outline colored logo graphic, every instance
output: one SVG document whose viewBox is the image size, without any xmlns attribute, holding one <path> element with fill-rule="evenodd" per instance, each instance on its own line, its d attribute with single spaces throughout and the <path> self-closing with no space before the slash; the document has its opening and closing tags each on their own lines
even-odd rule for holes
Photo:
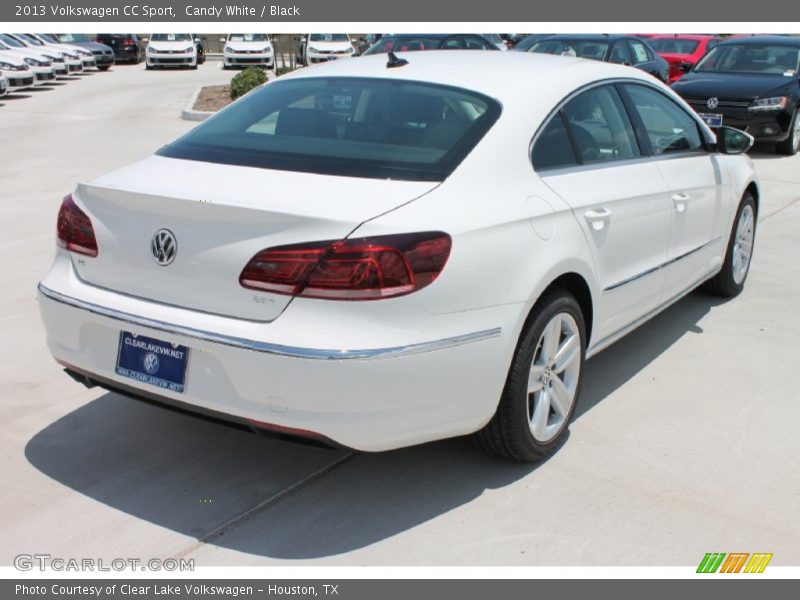
<svg viewBox="0 0 800 600">
<path fill-rule="evenodd" d="M 763 573 L 773 556 L 773 553 L 706 553 L 696 571 L 698 573 Z"/>
</svg>

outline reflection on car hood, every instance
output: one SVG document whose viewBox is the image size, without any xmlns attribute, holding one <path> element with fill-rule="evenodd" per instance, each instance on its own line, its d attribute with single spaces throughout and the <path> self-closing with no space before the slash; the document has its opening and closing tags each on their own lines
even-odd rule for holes
<svg viewBox="0 0 800 600">
<path fill-rule="evenodd" d="M 236 51 L 265 51 L 271 48 L 271 43 L 264 41 L 227 41 L 225 45 Z"/>
<path fill-rule="evenodd" d="M 191 41 L 175 41 L 171 42 L 167 41 L 150 41 L 148 47 L 158 51 L 163 51 L 167 50 L 171 51 L 178 50 L 184 50 L 188 48 L 194 47 L 194 43 Z"/>
<path fill-rule="evenodd" d="M 339 42 L 317 41 L 309 41 L 308 44 L 309 48 L 314 48 L 318 50 L 329 51 L 343 51 L 347 50 L 352 47 L 350 42 Z"/>
<path fill-rule="evenodd" d="M 713 97 L 726 98 L 753 99 L 781 93 L 792 85 L 796 88 L 798 84 L 797 76 L 769 75 L 750 75 L 719 73 L 703 73 L 691 72 L 672 86 L 677 93 L 686 98 L 706 98 Z"/>
</svg>

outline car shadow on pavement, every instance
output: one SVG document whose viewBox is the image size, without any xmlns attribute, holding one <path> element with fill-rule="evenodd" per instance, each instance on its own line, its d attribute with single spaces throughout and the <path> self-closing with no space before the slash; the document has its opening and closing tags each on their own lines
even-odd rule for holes
<svg viewBox="0 0 800 600">
<path fill-rule="evenodd" d="M 377 543 L 467 504 L 489 490 L 500 489 L 526 477 L 548 463 L 521 466 L 485 454 L 463 437 L 385 453 L 348 455 L 345 451 L 309 446 L 255 435 L 235 428 L 122 397 L 113 393 L 106 393 L 41 430 L 27 443 L 24 455 L 37 470 L 81 494 L 131 516 L 220 547 L 276 559 L 326 558 Z M 579 419 L 687 333 L 701 333 L 697 323 L 718 301 L 696 292 L 589 362 L 578 415 Z M 256 506 L 261 508 L 238 524 L 235 519 Z M 280 492 L 308 479 L 282 498 Z M 90 551 L 91 537 L 81 547 Z M 315 475 L 337 463 L 321 477 Z"/>
</svg>

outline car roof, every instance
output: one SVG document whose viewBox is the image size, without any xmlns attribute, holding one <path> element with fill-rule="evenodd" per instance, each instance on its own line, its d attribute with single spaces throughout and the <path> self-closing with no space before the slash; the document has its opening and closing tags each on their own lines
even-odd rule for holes
<svg viewBox="0 0 800 600">
<path fill-rule="evenodd" d="M 770 45 L 795 47 L 800 48 L 800 38 L 788 36 L 768 35 L 758 35 L 749 37 L 739 37 L 722 42 L 720 45 L 762 45 L 766 44 Z"/>
<path fill-rule="evenodd" d="M 621 78 L 638 79 L 654 83 L 654 78 L 640 69 L 586 59 L 525 52 L 512 53 L 475 50 L 432 50 L 424 52 L 396 52 L 397 56 L 409 62 L 402 67 L 387 68 L 387 54 L 371 55 L 324 63 L 306 68 L 282 76 L 274 81 L 308 77 L 373 77 L 447 85 L 478 92 L 496 99 L 505 105 L 536 102 L 540 99 L 547 104 L 554 103 L 576 89 L 600 79 Z"/>
<path fill-rule="evenodd" d="M 721 39 L 720 36 L 709 34 L 660 34 L 649 37 L 648 40 L 656 40 L 671 39 L 684 40 L 701 41 L 706 40 Z"/>
<path fill-rule="evenodd" d="M 602 41 L 613 42 L 622 39 L 640 39 L 635 36 L 627 34 L 555 34 L 542 41 L 564 41 L 568 40 L 581 41 L 592 41 L 597 42 Z"/>
</svg>

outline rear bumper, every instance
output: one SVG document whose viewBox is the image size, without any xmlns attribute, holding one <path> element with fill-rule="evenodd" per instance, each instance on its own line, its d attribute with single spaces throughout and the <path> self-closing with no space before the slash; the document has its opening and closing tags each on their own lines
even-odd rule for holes
<svg viewBox="0 0 800 600">
<path fill-rule="evenodd" d="M 422 321 L 414 332 L 398 331 L 396 324 L 387 325 L 381 346 L 353 347 L 336 344 L 338 323 L 331 323 L 329 330 L 314 330 L 312 340 L 307 335 L 309 317 L 302 308 L 291 307 L 274 323 L 255 323 L 210 316 L 128 297 L 87 285 L 65 270 L 67 258 L 60 255 L 39 289 L 39 303 L 49 348 L 56 361 L 107 386 L 130 389 L 152 398 L 225 415 L 232 420 L 258 422 L 270 428 L 297 430 L 363 451 L 381 451 L 469 433 L 481 428 L 492 416 L 501 393 L 516 338 L 516 325 L 523 307 L 515 305 L 482 310 L 468 317 L 457 316 L 460 335 L 430 337 Z M 126 378 L 116 373 L 116 358 L 122 330 L 189 347 L 189 356 L 185 392 L 177 393 Z M 189 326 L 189 320 L 206 319 L 209 330 Z M 305 327 L 304 344 L 296 344 L 292 333 Z M 241 335 L 242 327 L 249 328 L 251 336 Z M 374 340 L 375 327 L 368 332 Z"/>
</svg>

